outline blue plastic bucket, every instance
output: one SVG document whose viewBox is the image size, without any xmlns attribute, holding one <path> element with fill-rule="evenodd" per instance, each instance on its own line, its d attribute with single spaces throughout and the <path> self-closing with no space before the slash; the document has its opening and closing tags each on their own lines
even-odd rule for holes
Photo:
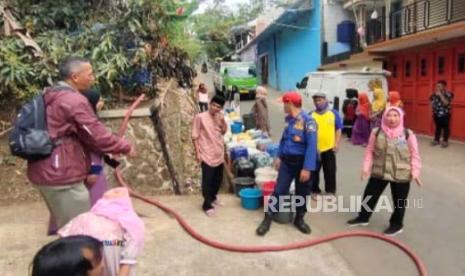
<svg viewBox="0 0 465 276">
<path fill-rule="evenodd" d="M 242 207 L 248 210 L 255 210 L 259 208 L 261 204 L 262 200 L 262 192 L 260 189 L 250 188 L 247 188 L 240 190 L 239 194 L 241 198 L 241 201 Z"/>
<path fill-rule="evenodd" d="M 238 134 L 242 132 L 242 126 L 243 126 L 242 122 L 235 122 L 231 124 L 231 130 L 232 134 Z"/>
</svg>

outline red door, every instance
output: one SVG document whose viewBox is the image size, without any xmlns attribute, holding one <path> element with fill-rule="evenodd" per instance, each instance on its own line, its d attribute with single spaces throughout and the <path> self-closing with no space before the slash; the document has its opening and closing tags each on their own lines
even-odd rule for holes
<svg viewBox="0 0 465 276">
<path fill-rule="evenodd" d="M 415 53 L 406 53 L 401 61 L 402 61 L 402 71 L 401 69 L 402 77 L 402 97 L 404 104 L 404 110 L 406 111 L 405 122 L 407 127 L 412 128 L 414 125 L 415 119 L 415 100 L 416 80 L 417 76 L 416 71 L 417 66 L 416 61 L 417 58 Z"/>
<path fill-rule="evenodd" d="M 395 56 L 390 56 L 388 60 L 387 65 L 388 71 L 390 71 L 391 75 L 389 79 L 389 90 L 394 91 L 399 91 L 401 94 L 401 75 L 399 69 L 400 71 L 399 65 L 400 67 L 400 61 L 399 57 Z"/>
<path fill-rule="evenodd" d="M 453 51 L 451 51 L 451 47 L 447 49 L 440 49 L 435 51 L 434 60 L 434 77 L 435 83 L 440 80 L 445 80 L 449 85 L 452 78 L 452 67 Z"/>
<path fill-rule="evenodd" d="M 419 132 L 427 134 L 432 134 L 433 130 L 432 111 L 429 100 L 434 84 L 433 83 L 433 67 L 434 56 L 432 51 L 426 51 L 418 54 L 417 67 L 417 80 L 415 94 L 415 105 L 414 109 L 415 119 L 415 125 L 414 129 Z"/>
<path fill-rule="evenodd" d="M 452 104 L 451 135 L 452 137 L 457 138 L 463 140 L 465 139 L 465 129 L 464 125 L 465 119 L 465 49 L 464 42 L 457 44 L 457 47 L 455 49 L 452 61 L 452 69 L 453 67 L 452 76 L 452 82 L 449 87 L 454 94 L 454 98 Z"/>
</svg>

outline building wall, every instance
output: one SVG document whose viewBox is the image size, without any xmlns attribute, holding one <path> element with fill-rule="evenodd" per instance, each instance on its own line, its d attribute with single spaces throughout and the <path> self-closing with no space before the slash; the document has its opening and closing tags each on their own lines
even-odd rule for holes
<svg viewBox="0 0 465 276">
<path fill-rule="evenodd" d="M 295 26 L 302 27 L 302 29 L 298 28 L 283 27 L 280 31 L 263 40 L 258 42 L 258 58 L 257 67 L 260 74 L 261 69 L 260 56 L 268 53 L 268 84 L 274 88 L 283 91 L 295 89 L 295 84 L 307 73 L 316 70 L 321 63 L 321 21 L 320 0 L 313 0 L 313 9 L 303 16 L 300 16 L 296 21 L 289 24 Z"/>
<path fill-rule="evenodd" d="M 451 135 L 454 139 L 465 140 L 465 129 L 462 124 L 465 120 L 465 37 L 460 39 L 452 40 L 436 44 L 431 44 L 416 48 L 405 49 L 391 54 L 388 58 L 387 63 L 388 70 L 392 72 L 392 76 L 389 79 L 389 89 L 399 91 L 404 102 L 406 113 L 405 121 L 407 126 L 417 132 L 426 134 L 433 135 L 434 131 L 434 125 L 429 97 L 434 89 L 435 85 L 438 80 L 445 80 L 448 84 L 448 90 L 452 91 L 455 96 L 452 102 Z"/>
<path fill-rule="evenodd" d="M 341 22 L 347 20 L 355 21 L 352 10 L 345 10 L 343 7 L 343 3 L 335 1 L 324 0 L 325 3 L 323 9 L 323 28 L 324 32 L 323 36 L 323 40 L 329 43 L 333 43 L 337 42 L 337 25 Z"/>
<path fill-rule="evenodd" d="M 262 74 L 261 57 L 266 55 L 268 58 L 268 84 L 272 87 L 277 88 L 278 86 L 276 70 L 276 52 L 274 46 L 274 36 L 269 38 L 258 43 L 257 50 L 257 70 L 259 78 L 259 82 L 263 84 L 263 80 L 261 78 Z"/>
<path fill-rule="evenodd" d="M 251 46 L 245 50 L 240 54 L 241 61 L 256 62 L 256 45 L 253 45 Z"/>
</svg>

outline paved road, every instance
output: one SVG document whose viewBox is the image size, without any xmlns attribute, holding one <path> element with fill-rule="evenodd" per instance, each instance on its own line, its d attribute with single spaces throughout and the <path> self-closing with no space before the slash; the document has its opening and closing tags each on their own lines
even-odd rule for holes
<svg viewBox="0 0 465 276">
<path fill-rule="evenodd" d="M 425 262 L 430 275 L 465 275 L 465 183 L 464 179 L 465 169 L 465 144 L 454 143 L 447 149 L 429 146 L 430 137 L 419 137 L 420 149 L 423 162 L 422 178 L 424 183 L 423 188 L 412 184 L 409 198 L 411 203 L 422 204 L 422 208 L 411 208 L 406 212 L 404 232 L 396 237 L 410 246 Z M 416 275 L 415 268 L 406 256 L 398 250 L 380 242 L 357 238 L 332 243 L 339 253 L 343 256 L 352 268 L 356 275 Z M 338 194 L 347 198 L 351 195 L 361 195 L 366 184 L 359 179 L 363 148 L 354 146 L 344 142 L 338 155 Z M 350 213 L 313 213 L 308 216 L 312 226 L 324 233 L 330 233 L 348 230 L 345 221 L 355 216 Z M 277 101 L 280 93 L 270 90 L 269 97 L 270 114 L 273 138 L 278 140 L 283 127 L 283 118 L 282 107 Z M 380 212 L 373 216 L 370 225 L 365 229 L 380 232 L 387 226 L 390 214 L 386 212 Z M 242 101 L 241 106 L 241 113 L 247 112 L 252 107 L 253 101 Z M 209 76 L 203 76 L 209 86 Z M 384 194 L 390 197 L 389 187 Z"/>
</svg>

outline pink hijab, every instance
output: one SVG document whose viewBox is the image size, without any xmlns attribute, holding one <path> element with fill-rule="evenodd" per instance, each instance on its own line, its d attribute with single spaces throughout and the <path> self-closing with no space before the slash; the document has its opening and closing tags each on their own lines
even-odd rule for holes
<svg viewBox="0 0 465 276">
<path fill-rule="evenodd" d="M 385 134 L 391 139 L 396 138 L 404 134 L 404 112 L 400 108 L 393 106 L 389 106 L 391 107 L 387 107 L 383 114 L 382 119 L 381 127 Z M 391 128 L 388 126 L 387 117 L 388 112 L 393 110 L 395 111 L 399 114 L 400 118 L 399 124 L 396 128 Z"/>
<path fill-rule="evenodd" d="M 79 215 L 73 219 L 59 230 L 58 234 L 63 237 L 78 235 L 86 235 L 91 236 L 101 241 L 119 239 L 124 235 L 123 230 L 131 237 L 138 254 L 142 251 L 144 240 L 144 224 L 134 211 L 127 188 L 116 188 L 107 191 L 101 199 L 99 199 L 90 211 Z"/>
<path fill-rule="evenodd" d="M 119 224 L 131 237 L 135 243 L 139 252 L 142 250 L 144 242 L 144 235 L 145 229 L 143 221 L 138 216 L 135 212 L 127 188 L 120 187 L 112 189 L 106 192 L 102 198 L 97 201 L 90 211 L 93 214 L 104 217 Z M 114 198 L 108 197 L 107 195 L 114 192 L 123 194 L 121 196 Z"/>
</svg>

